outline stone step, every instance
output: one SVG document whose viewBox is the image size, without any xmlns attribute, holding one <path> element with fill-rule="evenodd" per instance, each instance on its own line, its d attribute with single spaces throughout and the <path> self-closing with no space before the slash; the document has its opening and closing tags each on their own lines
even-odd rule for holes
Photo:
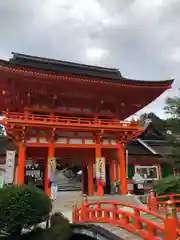
<svg viewBox="0 0 180 240">
<path fill-rule="evenodd" d="M 67 191 L 80 191 L 81 189 L 81 187 L 77 186 L 58 186 L 58 192 Z"/>
<path fill-rule="evenodd" d="M 79 182 L 70 183 L 68 182 L 60 182 L 62 183 L 58 183 L 58 189 L 59 193 L 61 191 L 80 191 L 81 189 L 81 183 Z"/>
</svg>

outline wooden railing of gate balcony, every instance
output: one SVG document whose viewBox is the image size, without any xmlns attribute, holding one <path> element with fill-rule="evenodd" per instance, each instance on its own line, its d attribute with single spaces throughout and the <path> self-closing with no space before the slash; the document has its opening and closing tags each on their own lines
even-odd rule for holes
<svg viewBox="0 0 180 240">
<path fill-rule="evenodd" d="M 147 198 L 147 203 L 148 209 L 153 210 L 151 211 L 162 212 L 166 212 L 167 204 L 167 203 L 169 200 L 174 204 L 176 208 L 176 212 L 180 212 L 180 194 L 170 194 L 159 196 L 155 196 L 155 195 L 152 189 L 150 192 L 150 193 Z"/>
<path fill-rule="evenodd" d="M 88 202 L 87 197 L 85 197 L 81 207 L 77 207 L 77 205 L 73 205 L 73 214 L 72 218 L 74 223 L 83 223 L 81 222 L 90 223 L 107 223 L 113 225 L 118 226 L 138 235 L 143 239 L 150 240 L 156 240 L 161 239 L 170 240 L 177 240 L 180 236 L 180 230 L 177 219 L 176 215 L 173 215 L 173 203 L 169 201 L 167 204 L 167 213 L 166 217 L 160 215 L 154 212 L 144 208 L 135 206 L 128 204 L 111 201 L 106 201 Z M 149 220 L 148 217 L 153 217 L 154 220 L 158 219 L 159 224 L 155 221 Z"/>
<path fill-rule="evenodd" d="M 123 128 L 130 127 L 135 128 L 139 128 L 139 122 L 137 121 L 124 121 L 108 119 L 85 118 L 62 116 L 52 116 L 49 114 L 43 114 L 23 113 L 11 112 L 7 112 L 3 114 L 4 120 L 4 121 L 15 122 L 27 122 L 25 123 L 30 122 L 30 123 L 34 122 L 38 123 L 61 124 L 83 125 L 87 125 L 95 127 L 102 126 L 106 127 Z"/>
</svg>

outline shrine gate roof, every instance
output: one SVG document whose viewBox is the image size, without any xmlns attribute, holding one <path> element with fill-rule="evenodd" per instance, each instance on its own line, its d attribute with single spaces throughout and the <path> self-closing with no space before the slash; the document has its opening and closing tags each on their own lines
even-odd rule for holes
<svg viewBox="0 0 180 240">
<path fill-rule="evenodd" d="M 119 69 L 114 68 L 110 68 L 95 66 L 63 61 L 52 59 L 33 56 L 13 52 L 13 57 L 9 60 L 8 64 L 12 66 L 29 68 L 39 70 L 46 72 L 51 72 L 59 74 L 61 73 L 65 74 L 81 76 L 85 76 L 95 78 L 93 77 L 99 78 L 95 80 L 103 80 L 116 82 L 120 83 L 137 85 L 148 86 L 146 85 L 155 86 L 167 86 L 167 87 L 172 84 L 173 80 L 173 79 L 166 80 L 160 81 L 145 81 L 126 78 L 122 76 L 120 71 L 119 70 Z"/>
<path fill-rule="evenodd" d="M 118 119 L 124 119 L 135 113 L 150 103 L 168 89 L 171 88 L 171 84 L 173 83 L 173 79 L 162 81 L 146 81 L 129 79 L 122 76 L 119 70 L 114 68 L 107 68 L 87 65 L 44 58 L 31 56 L 17 53 L 12 53 L 13 55 L 9 61 L 0 60 L 0 109 L 3 110 L 9 109 L 11 111 L 23 107 L 28 107 L 29 99 L 38 103 L 43 101 L 44 106 L 50 103 L 56 102 L 58 107 L 59 102 L 63 102 L 65 98 L 70 102 L 77 100 L 77 104 L 86 105 L 95 109 L 97 105 L 102 103 L 106 104 L 110 104 L 112 109 L 118 109 Z"/>
</svg>

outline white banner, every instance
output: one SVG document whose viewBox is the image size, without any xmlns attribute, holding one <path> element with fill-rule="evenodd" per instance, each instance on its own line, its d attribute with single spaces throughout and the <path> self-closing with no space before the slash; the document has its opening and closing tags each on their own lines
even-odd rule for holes
<svg viewBox="0 0 180 240">
<path fill-rule="evenodd" d="M 99 158 L 96 158 L 96 180 L 100 181 L 101 183 L 105 184 L 106 180 L 106 173 L 105 158 L 103 157 Z"/>
<path fill-rule="evenodd" d="M 15 157 L 16 151 L 11 150 L 7 150 L 6 153 L 6 162 L 5 177 L 5 183 L 8 184 L 12 184 L 14 179 L 14 175 L 15 163 Z"/>
<path fill-rule="evenodd" d="M 128 166 L 129 164 L 128 159 L 129 161 L 128 156 L 129 154 L 127 148 L 126 150 L 126 178 L 128 178 Z"/>
</svg>

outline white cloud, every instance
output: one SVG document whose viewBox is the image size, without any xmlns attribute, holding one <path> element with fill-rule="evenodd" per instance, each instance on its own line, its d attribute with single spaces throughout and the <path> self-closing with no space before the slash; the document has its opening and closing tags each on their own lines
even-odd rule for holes
<svg viewBox="0 0 180 240">
<path fill-rule="evenodd" d="M 174 48 L 174 49 L 169 57 L 170 59 L 176 63 L 180 63 L 180 47 L 176 48 Z"/>
<path fill-rule="evenodd" d="M 92 48 L 88 48 L 86 51 L 86 57 L 88 62 L 93 63 L 98 63 L 107 58 L 108 56 L 108 51 L 104 49 L 100 48 L 96 48 L 94 47 Z"/>
<path fill-rule="evenodd" d="M 180 23 L 180 0 L 87 0 L 33 0 L 29 1 L 19 0 L 14 1 L 10 0 L 0 0 L 0 58 L 7 59 L 11 51 L 15 51 L 29 54 L 66 60 L 107 66 L 112 67 L 119 68 L 123 75 L 132 78 L 146 80 L 163 80 L 173 77 L 177 79 L 172 89 L 143 111 L 154 111 L 158 114 L 163 115 L 162 109 L 166 96 L 172 96 L 177 93 L 176 89 L 180 88 L 180 82 L 178 81 L 180 74 L 179 64 L 180 58 L 180 33 L 179 29 Z"/>
</svg>

